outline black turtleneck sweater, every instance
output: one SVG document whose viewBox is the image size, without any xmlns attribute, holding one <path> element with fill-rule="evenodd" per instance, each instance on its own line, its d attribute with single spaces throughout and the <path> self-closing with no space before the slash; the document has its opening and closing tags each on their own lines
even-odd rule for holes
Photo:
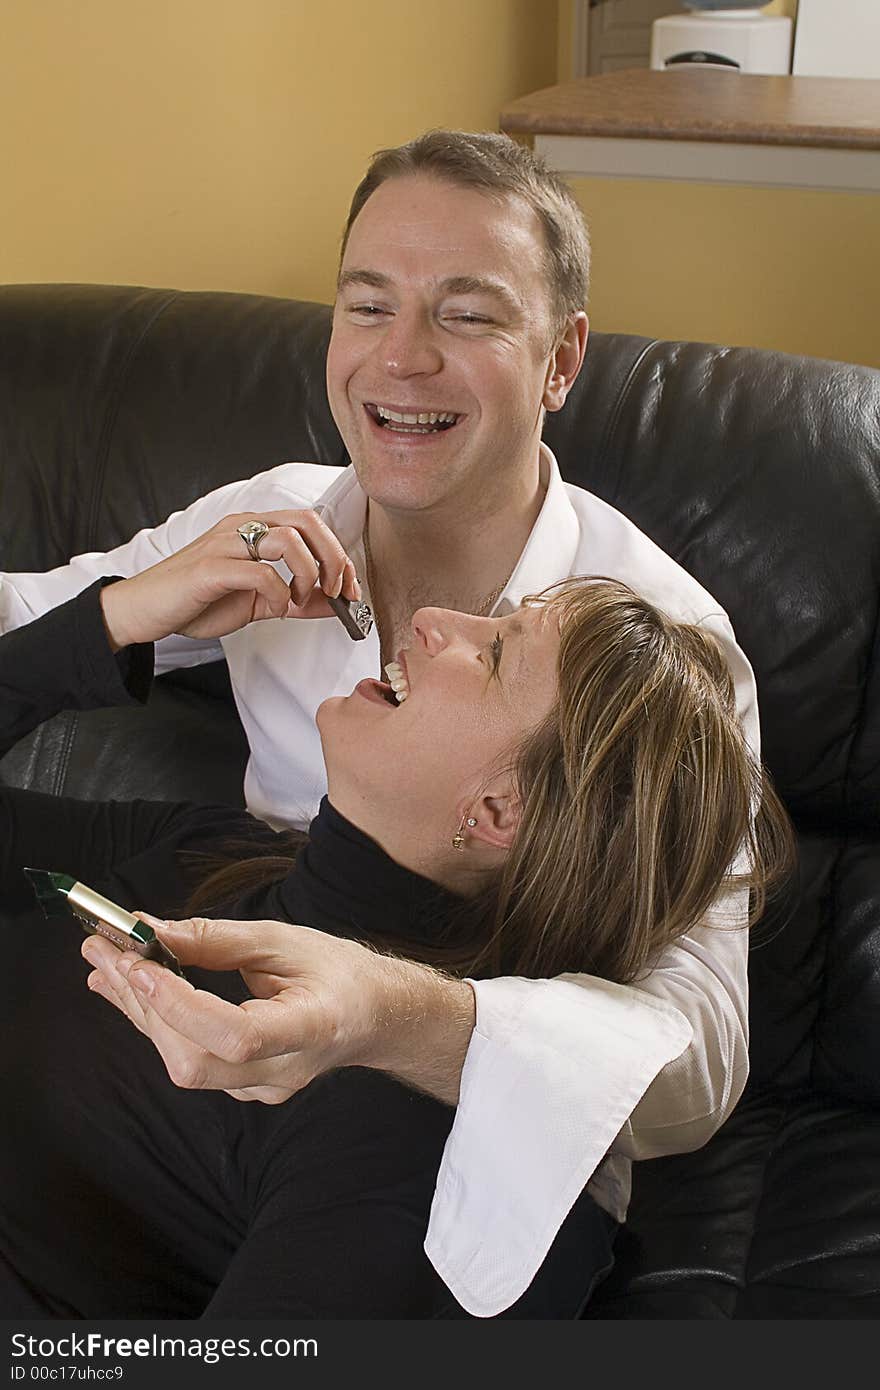
<svg viewBox="0 0 880 1390">
<path fill-rule="evenodd" d="M 342 936 L 371 940 L 390 938 L 431 941 L 455 915 L 462 900 L 426 878 L 396 863 L 377 843 L 338 812 L 325 796 L 309 828 L 307 843 L 301 848 L 292 871 L 282 880 L 238 902 L 235 915 L 251 916 L 258 906 L 261 915 L 311 926 Z"/>
</svg>

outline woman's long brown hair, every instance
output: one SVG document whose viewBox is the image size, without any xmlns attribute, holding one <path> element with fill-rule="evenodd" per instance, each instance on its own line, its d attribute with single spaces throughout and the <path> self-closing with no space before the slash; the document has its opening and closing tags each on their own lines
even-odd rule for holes
<svg viewBox="0 0 880 1390">
<path fill-rule="evenodd" d="M 560 623 L 557 703 L 508 760 L 523 812 L 515 839 L 495 879 L 464 904 L 457 922 L 444 924 L 435 943 L 373 943 L 458 974 L 540 977 L 580 971 L 624 984 L 638 978 L 662 949 L 697 925 L 725 892 L 750 891 L 749 926 L 762 914 L 768 891 L 786 876 L 794 863 L 793 836 L 785 810 L 749 749 L 737 717 L 733 680 L 717 639 L 697 626 L 672 621 L 620 581 L 591 577 L 568 580 L 524 602 L 545 604 Z M 206 913 L 212 905 L 284 876 L 294 861 L 278 854 L 229 865 L 212 875 L 190 899 L 186 913 Z"/>
</svg>

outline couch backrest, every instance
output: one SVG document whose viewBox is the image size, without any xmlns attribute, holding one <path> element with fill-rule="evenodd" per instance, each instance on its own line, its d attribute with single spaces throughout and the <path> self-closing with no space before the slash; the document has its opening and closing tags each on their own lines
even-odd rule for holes
<svg viewBox="0 0 880 1390">
<path fill-rule="evenodd" d="M 800 829 L 802 852 L 801 883 L 753 940 L 753 1072 L 756 1084 L 817 1084 L 880 1104 L 880 733 L 878 633 L 880 582 L 880 372 L 758 350 L 594 334 L 584 370 L 563 412 L 548 419 L 545 433 L 565 476 L 620 508 L 698 578 L 723 604 L 757 673 L 765 759 Z M 81 550 L 107 548 L 214 487 L 292 458 L 344 463 L 344 449 L 327 407 L 323 365 L 330 325 L 327 307 L 253 296 L 100 286 L 13 286 L 0 289 L 0 567 L 42 570 Z M 115 761 L 106 751 L 116 716 L 95 717 L 41 748 L 11 755 L 14 778 L 100 795 Z M 164 764 L 154 749 L 142 783 L 130 732 L 125 734 L 131 794 L 185 794 L 172 778 L 181 757 L 180 703 L 198 699 L 181 679 L 167 723 L 171 740 Z M 218 756 L 196 739 L 192 746 L 203 766 Z M 188 791 L 217 795 L 217 786 L 188 780 Z M 183 743 L 205 722 L 195 708 Z"/>
<path fill-rule="evenodd" d="M 327 406 L 323 367 L 329 330 L 327 307 L 249 295 L 180 292 L 112 286 L 63 285 L 0 287 L 0 551 L 3 569 L 41 569 L 65 562 L 72 553 L 109 548 L 216 487 L 293 458 L 343 464 L 346 453 Z"/>
</svg>

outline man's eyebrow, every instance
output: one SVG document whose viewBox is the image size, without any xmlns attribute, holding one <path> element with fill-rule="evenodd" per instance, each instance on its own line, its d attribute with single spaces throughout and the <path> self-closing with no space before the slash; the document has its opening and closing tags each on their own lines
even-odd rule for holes
<svg viewBox="0 0 880 1390">
<path fill-rule="evenodd" d="M 361 285 L 379 289 L 387 288 L 391 283 L 390 277 L 379 272 L 364 268 L 360 270 L 356 268 L 342 272 L 339 277 L 337 286 L 338 290 L 354 285 Z"/>
<path fill-rule="evenodd" d="M 476 295 L 481 294 L 493 296 L 501 301 L 511 309 L 518 311 L 522 308 L 518 299 L 504 281 L 492 277 L 467 275 L 450 277 L 441 282 L 439 288 L 442 293 L 454 295 Z"/>
</svg>

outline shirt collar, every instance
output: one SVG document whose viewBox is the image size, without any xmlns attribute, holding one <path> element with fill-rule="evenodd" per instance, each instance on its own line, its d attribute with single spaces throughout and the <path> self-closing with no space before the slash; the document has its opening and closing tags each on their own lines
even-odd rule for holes
<svg viewBox="0 0 880 1390">
<path fill-rule="evenodd" d="M 331 484 L 315 503 L 314 508 L 337 537 L 348 554 L 352 548 L 360 544 L 366 518 L 366 495 L 360 486 L 353 465 L 349 464 Z"/>
<path fill-rule="evenodd" d="M 542 442 L 540 446 L 541 481 L 546 488 L 543 504 L 521 555 L 493 611 L 502 615 L 517 609 L 525 596 L 535 593 L 571 575 L 580 541 L 580 525 L 555 459 L 550 449 Z"/>
</svg>

